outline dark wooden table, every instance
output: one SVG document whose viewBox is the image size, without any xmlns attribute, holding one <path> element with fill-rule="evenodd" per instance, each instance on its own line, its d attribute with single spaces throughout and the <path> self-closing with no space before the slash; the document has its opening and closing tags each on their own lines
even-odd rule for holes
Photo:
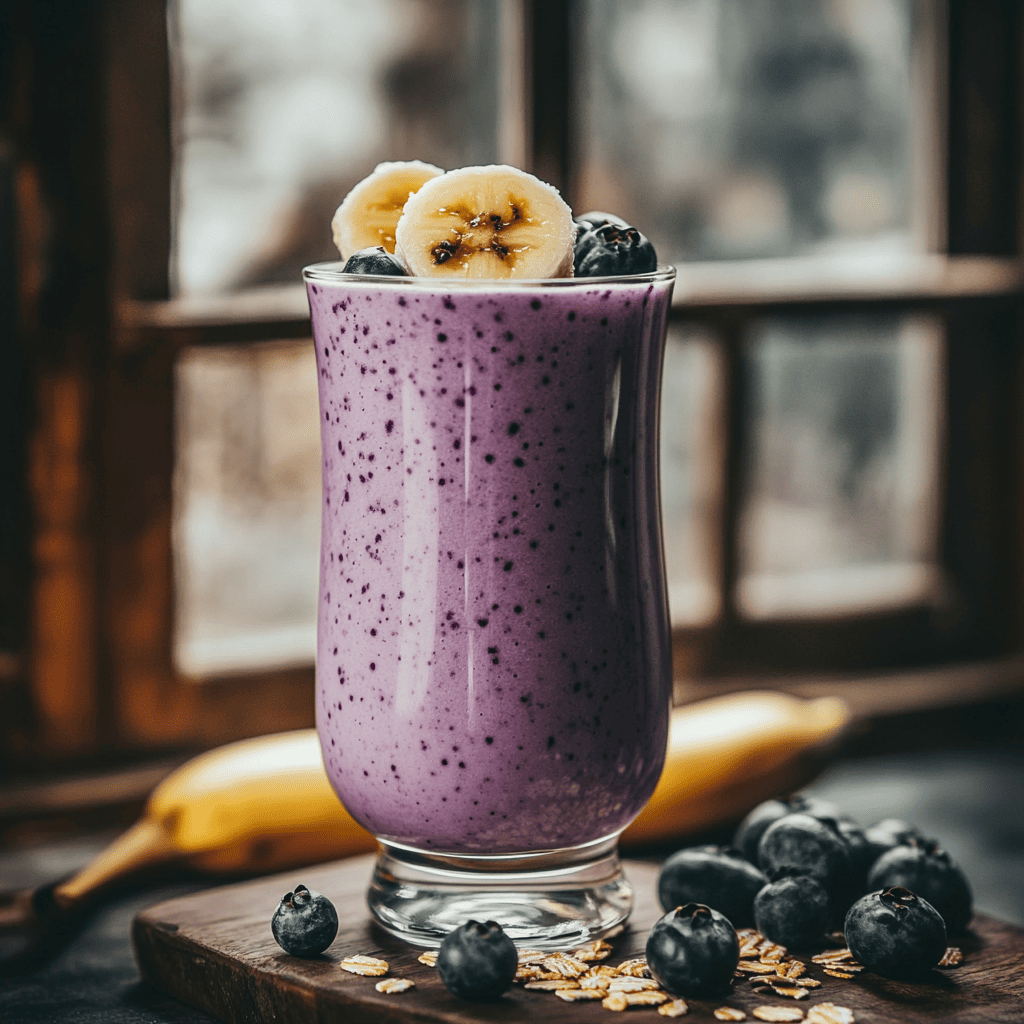
<svg viewBox="0 0 1024 1024">
<path fill-rule="evenodd" d="M 948 841 L 970 876 L 979 905 L 992 913 L 1024 924 L 1024 804 L 1018 797 L 1024 790 L 1024 755 L 1017 752 L 952 752 L 890 755 L 837 762 L 812 789 L 813 794 L 835 801 L 863 822 L 891 814 L 916 820 L 925 830 Z M 211 882 L 193 881 L 152 885 L 144 891 L 125 894 L 105 906 L 63 952 L 48 964 L 20 977 L 0 979 L 0 1020 L 7 1024 L 69 1022 L 76 1024 L 213 1024 L 214 1018 L 141 981 L 128 936 L 135 916 L 161 902 L 211 890 Z M 83 866 L 110 836 L 98 836 L 80 840 L 0 849 L 0 888 L 44 883 Z M 562 1020 L 568 1021 L 593 1007 L 565 1005 Z M 655 1011 L 629 1010 L 652 1019 Z M 863 1016 L 869 1024 L 886 1018 Z M 951 971 L 950 981 L 957 983 L 961 975 Z M 857 983 L 869 989 L 873 983 L 867 979 Z M 1024 1009 L 1012 1020 L 1024 1021 Z M 981 980 L 996 985 L 996 976 Z M 402 997 L 392 995 L 388 1007 Z M 274 905 L 282 893 L 273 891 Z M 694 1012 L 686 1020 L 700 1019 Z"/>
<path fill-rule="evenodd" d="M 281 895 L 296 883 L 298 872 L 260 879 L 158 904 L 137 917 L 132 931 L 141 973 L 153 985 L 232 1024 L 270 1020 L 278 1024 L 374 1024 L 382 1020 L 412 1024 L 466 1024 L 473 1021 L 534 1022 L 607 1019 L 599 1002 L 568 1005 L 550 993 L 526 990 L 518 984 L 497 1003 L 480 1005 L 457 1000 L 443 987 L 436 970 L 417 962 L 420 951 L 392 938 L 371 922 L 363 900 L 374 858 L 362 857 L 302 871 L 302 880 L 311 888 L 329 895 L 339 912 L 340 932 L 327 953 L 303 960 L 284 953 L 272 939 L 267 921 Z M 978 915 L 962 945 L 965 961 L 954 970 L 936 971 L 924 982 L 899 982 L 864 973 L 848 981 L 828 976 L 814 963 L 807 974 L 823 982 L 803 1003 L 756 992 L 746 980 L 736 980 L 730 993 L 714 999 L 689 1000 L 689 1020 L 714 1020 L 713 1009 L 726 1005 L 747 1011 L 768 1004 L 806 1009 L 824 1001 L 852 1008 L 858 1021 L 943 1024 L 1018 1024 L 1024 1017 L 1024 930 Z M 632 861 L 625 867 L 637 893 L 629 929 L 616 940 L 611 963 L 642 954 L 649 930 L 662 912 L 656 901 L 657 864 Z M 390 977 L 413 979 L 416 988 L 391 996 L 376 991 L 374 979 L 341 971 L 338 961 L 357 953 L 386 959 Z M 630 1013 L 641 1013 L 654 1020 L 654 1008 L 631 1008 Z"/>
</svg>

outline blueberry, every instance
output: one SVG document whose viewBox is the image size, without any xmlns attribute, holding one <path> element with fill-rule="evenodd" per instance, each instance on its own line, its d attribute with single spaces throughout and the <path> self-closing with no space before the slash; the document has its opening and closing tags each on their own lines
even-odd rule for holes
<svg viewBox="0 0 1024 1024">
<path fill-rule="evenodd" d="M 714 994 L 725 990 L 730 983 L 739 960 L 739 947 L 735 931 L 730 921 L 717 911 L 699 903 L 690 903 L 666 913 L 655 925 L 648 939 L 646 953 L 648 966 L 657 981 L 668 991 L 678 995 Z"/>
<path fill-rule="evenodd" d="M 382 246 L 363 248 L 350 256 L 343 268 L 344 273 L 381 276 L 406 276 L 406 271 L 399 260 Z"/>
<path fill-rule="evenodd" d="M 806 950 L 820 948 L 822 938 L 829 920 L 830 901 L 828 892 L 816 879 L 804 876 L 782 878 L 763 887 L 755 897 L 753 908 L 757 930 L 772 941 L 792 949 Z"/>
<path fill-rule="evenodd" d="M 861 827 L 851 819 L 844 817 L 832 819 L 822 817 L 818 819 L 829 825 L 834 825 L 839 834 L 846 842 L 850 860 L 850 871 L 848 875 L 839 879 L 832 893 L 831 904 L 831 924 L 834 929 L 841 929 L 843 920 L 848 909 L 854 902 L 868 891 L 867 882 L 867 874 L 871 864 L 871 848 Z"/>
<path fill-rule="evenodd" d="M 668 858 L 661 869 L 658 882 L 658 894 L 661 905 L 666 910 L 691 902 L 704 904 L 718 911 L 739 928 L 753 923 L 753 901 L 758 892 L 769 881 L 755 866 L 746 861 L 740 853 L 727 847 L 709 845 L 680 850 Z"/>
<path fill-rule="evenodd" d="M 848 881 L 851 871 L 849 854 L 846 842 L 839 833 L 833 821 L 819 819 L 806 814 L 792 814 L 774 821 L 764 832 L 758 846 L 758 863 L 762 871 L 773 881 L 786 876 L 806 875 L 815 878 L 822 883 L 831 895 L 838 892 Z"/>
<path fill-rule="evenodd" d="M 295 956 L 310 956 L 321 953 L 331 945 L 338 933 L 338 918 L 335 908 L 328 898 L 300 884 L 291 892 L 285 894 L 272 917 L 271 928 L 274 938 L 285 951 Z"/>
<path fill-rule="evenodd" d="M 869 969 L 887 977 L 898 978 L 914 977 L 935 966 L 944 954 L 947 942 L 946 929 L 941 914 L 927 901 L 901 886 L 865 895 L 851 907 L 845 919 L 844 930 L 846 941 L 855 959 Z"/>
<path fill-rule="evenodd" d="M 575 217 L 574 222 L 577 227 L 577 237 L 595 228 L 610 224 L 625 230 L 630 227 L 628 223 L 615 215 L 596 211 L 592 211 Z"/>
<path fill-rule="evenodd" d="M 879 821 L 866 830 L 865 834 L 870 848 L 872 863 L 885 853 L 897 846 L 906 845 L 911 841 L 922 843 L 929 841 L 930 837 L 927 836 L 916 827 L 900 819 L 891 818 Z"/>
<path fill-rule="evenodd" d="M 757 863 L 757 850 L 760 839 L 766 829 L 775 821 L 789 814 L 802 813 L 814 816 L 835 816 L 838 812 L 834 805 L 814 798 L 808 798 L 798 794 L 783 800 L 770 800 L 762 802 L 749 813 L 740 824 L 734 836 L 732 845 L 738 849 L 753 863 Z"/>
<path fill-rule="evenodd" d="M 515 945 L 498 924 L 491 920 L 481 924 L 473 919 L 446 935 L 440 946 L 436 965 L 443 983 L 455 995 L 466 1000 L 485 1001 L 497 999 L 511 986 L 518 968 L 518 955 Z"/>
<path fill-rule="evenodd" d="M 972 916 L 972 891 L 963 870 L 934 841 L 921 844 L 897 846 L 881 856 L 875 863 L 868 876 L 867 885 L 870 890 L 898 887 L 909 889 L 928 902 L 941 914 L 949 931 L 955 933 L 964 932 Z"/>
<path fill-rule="evenodd" d="M 657 255 L 651 242 L 640 232 L 620 219 L 603 214 L 587 214 L 576 221 L 578 231 L 574 251 L 574 274 L 578 277 L 590 277 L 648 273 L 657 270 Z M 595 224 L 588 218 L 601 220 Z"/>
</svg>

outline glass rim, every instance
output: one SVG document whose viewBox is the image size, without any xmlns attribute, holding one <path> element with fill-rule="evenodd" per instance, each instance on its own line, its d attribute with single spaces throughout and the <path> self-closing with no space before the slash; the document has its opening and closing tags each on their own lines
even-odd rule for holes
<svg viewBox="0 0 1024 1024">
<path fill-rule="evenodd" d="M 667 283 L 676 279 L 676 268 L 671 265 L 661 265 L 653 272 L 599 277 L 575 277 L 532 279 L 472 279 L 448 277 L 396 276 L 343 273 L 344 262 L 339 260 L 314 264 L 304 267 L 301 275 L 306 282 L 330 284 L 366 284 L 437 291 L 449 289 L 463 291 L 477 290 L 488 291 L 498 288 L 506 290 L 558 288 L 601 287 L 626 284 Z"/>
</svg>

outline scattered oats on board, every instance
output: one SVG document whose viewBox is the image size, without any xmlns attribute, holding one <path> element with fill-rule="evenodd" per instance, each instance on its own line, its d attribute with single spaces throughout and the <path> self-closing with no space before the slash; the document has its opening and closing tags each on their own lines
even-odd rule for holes
<svg viewBox="0 0 1024 1024">
<path fill-rule="evenodd" d="M 663 1016 L 674 1018 L 686 1015 L 689 1010 L 688 1005 L 684 999 L 676 998 L 669 1002 L 664 1003 L 658 1007 L 658 1013 Z"/>
<path fill-rule="evenodd" d="M 339 966 L 347 972 L 362 976 L 375 977 L 382 976 L 388 972 L 389 968 L 387 961 L 366 955 L 352 955 L 341 960 Z"/>
<path fill-rule="evenodd" d="M 744 1011 L 730 1007 L 721 1007 L 714 1010 L 714 1015 L 718 1020 L 725 1021 L 746 1021 L 746 1014 Z"/>
<path fill-rule="evenodd" d="M 849 980 L 855 977 L 854 973 L 846 970 L 842 970 L 833 968 L 826 967 L 822 969 L 824 973 L 832 977 Z"/>
<path fill-rule="evenodd" d="M 759 950 L 760 954 L 759 959 L 762 964 L 778 964 L 784 959 L 787 951 L 785 947 L 773 944 L 765 947 L 763 943 Z"/>
<path fill-rule="evenodd" d="M 378 992 L 389 994 L 395 994 L 404 992 L 416 986 L 412 980 L 403 978 L 404 979 L 385 979 L 376 983 L 375 987 Z"/>
<path fill-rule="evenodd" d="M 652 979 L 631 977 L 627 976 L 621 976 L 610 979 L 609 985 L 609 991 L 619 991 L 628 993 L 644 991 L 651 991 L 659 988 L 658 982 Z"/>
<path fill-rule="evenodd" d="M 803 1010 L 793 1007 L 769 1006 L 759 1006 L 752 1010 L 754 1017 L 760 1020 L 770 1022 L 795 1022 L 804 1020 Z"/>
<path fill-rule="evenodd" d="M 627 994 L 620 992 L 616 992 L 608 995 L 602 1000 L 602 1006 L 606 1009 L 611 1011 L 620 1012 L 626 1010 L 629 1005 Z"/>
<path fill-rule="evenodd" d="M 550 952 L 531 949 L 518 950 L 518 959 L 520 964 L 535 963 L 539 963 L 551 955 Z"/>
<path fill-rule="evenodd" d="M 957 966 L 962 962 L 963 958 L 962 951 L 957 947 L 948 947 L 937 966 L 941 968 L 949 968 Z"/>
<path fill-rule="evenodd" d="M 438 952 L 436 951 L 425 951 L 417 958 L 419 962 L 430 967 L 436 967 Z"/>
<path fill-rule="evenodd" d="M 668 1001 L 670 997 L 666 993 L 661 991 L 650 990 L 638 992 L 625 993 L 628 1006 L 658 1006 Z"/>
<path fill-rule="evenodd" d="M 777 973 L 777 969 L 775 965 L 762 963 L 755 961 L 746 961 L 742 960 L 737 964 L 736 973 L 742 973 L 772 975 Z"/>
<path fill-rule="evenodd" d="M 795 959 L 778 965 L 777 969 L 780 976 L 792 979 L 798 978 L 805 974 L 807 969 L 806 965 L 801 961 Z"/>
<path fill-rule="evenodd" d="M 854 961 L 853 955 L 849 947 L 840 949 L 823 951 L 812 956 L 812 961 L 819 964 L 826 963 L 837 963 L 845 960 Z"/>
<path fill-rule="evenodd" d="M 601 990 L 590 990 L 579 988 L 574 989 L 560 989 L 555 991 L 555 995 L 565 1001 L 570 1002 L 603 999 L 605 993 Z"/>
<path fill-rule="evenodd" d="M 626 960 L 619 964 L 617 968 L 617 974 L 640 978 L 651 977 L 648 970 L 646 957 L 639 957 Z"/>
<path fill-rule="evenodd" d="M 771 987 L 771 991 L 778 995 L 796 1000 L 808 999 L 810 992 L 806 987 L 780 986 L 776 985 Z"/>
<path fill-rule="evenodd" d="M 621 923 L 614 926 L 605 933 L 604 940 L 611 940 L 623 934 L 625 930 L 625 923 Z"/>
<path fill-rule="evenodd" d="M 612 953 L 612 946 L 608 943 L 602 940 L 595 940 L 594 942 L 574 951 L 571 955 L 576 959 L 586 962 L 600 961 L 605 959 Z"/>
<path fill-rule="evenodd" d="M 543 970 L 539 965 L 531 964 L 522 964 L 517 969 L 515 976 L 515 980 L 541 980 L 547 978 L 550 973 Z"/>
<path fill-rule="evenodd" d="M 529 981 L 523 987 L 528 990 L 541 991 L 555 991 L 580 988 L 579 983 L 571 979 L 565 978 L 554 980 L 541 980 Z"/>
<path fill-rule="evenodd" d="M 851 1009 L 828 1002 L 823 1002 L 810 1008 L 805 1019 L 806 1024 L 856 1024 L 856 1019 Z"/>
<path fill-rule="evenodd" d="M 589 970 L 588 964 L 569 955 L 560 953 L 554 953 L 547 956 L 542 962 L 541 966 L 550 972 L 564 977 L 577 978 Z"/>
</svg>

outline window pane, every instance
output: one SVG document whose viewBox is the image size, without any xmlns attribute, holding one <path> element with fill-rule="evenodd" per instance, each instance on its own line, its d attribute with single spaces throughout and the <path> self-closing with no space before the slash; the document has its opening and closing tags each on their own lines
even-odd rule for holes
<svg viewBox="0 0 1024 1024">
<path fill-rule="evenodd" d="M 941 414 L 941 330 L 933 320 L 921 317 L 836 317 L 822 318 L 779 318 L 753 329 L 746 350 L 751 400 L 746 489 L 741 520 L 738 608 L 751 617 L 829 613 L 907 604 L 930 596 L 941 582 L 937 562 L 938 466 Z"/>
<path fill-rule="evenodd" d="M 583 109 L 581 207 L 616 211 L 651 234 L 663 261 L 778 256 L 864 247 L 904 251 L 916 247 L 911 206 L 912 97 L 911 0 L 665 0 L 586 0 L 582 53 L 588 77 L 580 93 Z"/>
<path fill-rule="evenodd" d="M 328 229 L 333 212 L 351 186 L 382 160 L 421 159 L 446 167 L 492 162 L 497 154 L 499 67 L 497 0 L 374 0 L 178 0 L 178 96 L 176 251 L 174 272 L 180 294 L 210 293 L 267 282 L 298 281 L 301 267 L 313 261 L 339 258 Z"/>
<path fill-rule="evenodd" d="M 313 347 L 307 342 L 187 350 L 177 365 L 177 457 L 174 494 L 174 543 L 176 570 L 175 661 L 180 672 L 196 676 L 247 669 L 313 663 L 315 649 L 320 523 L 320 462 L 317 381 Z"/>
<path fill-rule="evenodd" d="M 712 620 L 720 608 L 715 571 L 715 520 L 721 493 L 721 460 L 715 424 L 720 411 L 715 398 L 720 394 L 721 374 L 719 351 L 709 336 L 675 324 L 669 330 L 665 357 L 662 395 L 660 464 L 663 529 L 671 618 L 674 626 L 698 625 Z"/>
</svg>

